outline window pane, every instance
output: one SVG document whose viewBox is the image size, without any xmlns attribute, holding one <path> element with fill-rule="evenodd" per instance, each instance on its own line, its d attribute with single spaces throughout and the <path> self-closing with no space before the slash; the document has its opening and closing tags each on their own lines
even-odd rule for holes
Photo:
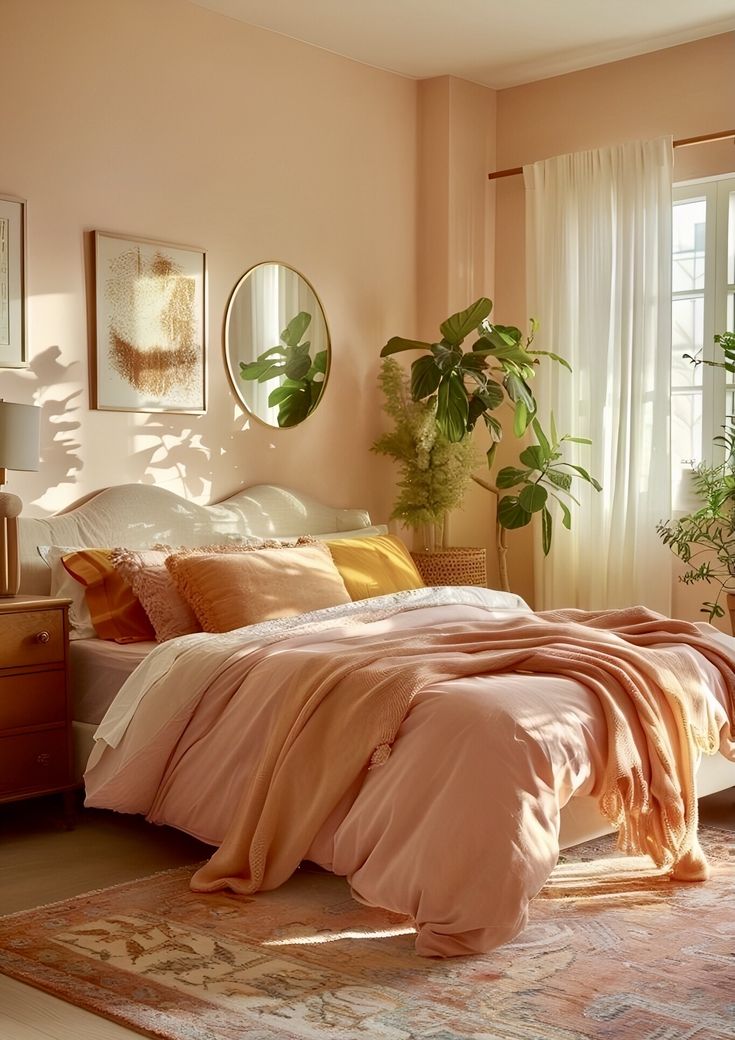
<svg viewBox="0 0 735 1040">
<path fill-rule="evenodd" d="M 729 292 L 727 298 L 727 330 L 731 331 L 735 331 L 735 293 Z"/>
<path fill-rule="evenodd" d="M 682 465 L 691 465 L 701 460 L 702 430 L 702 393 L 695 392 L 690 394 L 673 394 L 671 403 L 672 411 L 671 419 L 672 439 L 672 469 L 676 474 Z"/>
<path fill-rule="evenodd" d="M 696 366 L 682 356 L 686 354 L 699 358 L 703 347 L 704 313 L 704 302 L 702 296 L 691 299 L 681 299 L 673 301 L 672 310 L 672 387 L 700 386 L 702 381 L 702 366 Z"/>
<path fill-rule="evenodd" d="M 673 214 L 673 251 L 672 288 L 674 292 L 697 290 L 704 288 L 705 241 L 706 201 L 702 199 L 675 204 Z"/>
<path fill-rule="evenodd" d="M 727 283 L 731 284 L 735 283 L 735 192 L 731 192 L 729 196 L 728 239 Z M 729 328 L 733 328 L 732 323 Z"/>
</svg>

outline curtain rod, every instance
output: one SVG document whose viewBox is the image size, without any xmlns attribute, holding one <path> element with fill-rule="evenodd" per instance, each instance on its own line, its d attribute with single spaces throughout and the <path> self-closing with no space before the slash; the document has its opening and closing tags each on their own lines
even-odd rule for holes
<svg viewBox="0 0 735 1040">
<path fill-rule="evenodd" d="M 673 141 L 673 148 L 695 145 L 702 143 L 706 143 L 735 138 L 735 130 L 727 130 Z M 523 173 L 523 167 L 518 167 L 492 172 L 488 174 L 488 179 L 493 180 L 506 177 L 519 175 Z"/>
</svg>

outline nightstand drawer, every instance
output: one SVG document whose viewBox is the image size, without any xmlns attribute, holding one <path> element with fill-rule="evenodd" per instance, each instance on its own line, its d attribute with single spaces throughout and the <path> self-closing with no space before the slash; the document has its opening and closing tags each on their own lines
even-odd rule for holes
<svg viewBox="0 0 735 1040">
<path fill-rule="evenodd" d="M 16 667 L 64 661 L 64 614 L 61 608 L 35 611 L 20 611 L 8 614 L 3 618 L 2 635 L 0 642 L 0 667 Z"/>
<path fill-rule="evenodd" d="M 22 795 L 29 791 L 58 789 L 70 784 L 69 765 L 68 736 L 66 728 L 0 737 L 0 799 L 5 795 Z"/>
<path fill-rule="evenodd" d="M 60 670 L 47 671 L 0 677 L 0 732 L 20 728 L 55 723 L 65 723 L 67 713 L 66 702 L 65 673 Z"/>
</svg>

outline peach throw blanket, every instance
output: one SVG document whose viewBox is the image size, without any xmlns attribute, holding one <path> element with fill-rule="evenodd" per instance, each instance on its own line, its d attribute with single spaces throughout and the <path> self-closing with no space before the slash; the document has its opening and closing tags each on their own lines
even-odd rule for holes
<svg viewBox="0 0 735 1040">
<path fill-rule="evenodd" d="M 592 613 L 573 610 L 514 616 L 511 620 L 448 626 L 446 631 L 392 637 L 379 641 L 363 635 L 319 645 L 317 653 L 306 644 L 270 661 L 262 698 L 277 698 L 279 706 L 261 752 L 255 781 L 243 793 L 222 845 L 191 880 L 194 891 L 211 891 L 226 887 L 242 893 L 277 887 L 291 875 L 305 855 L 315 835 L 349 789 L 370 766 L 377 767 L 389 756 L 391 745 L 415 695 L 430 684 L 460 677 L 504 673 L 563 675 L 578 681 L 598 698 L 607 724 L 608 741 L 600 807 L 620 832 L 619 844 L 624 851 L 648 853 L 657 865 L 672 865 L 677 877 L 694 880 L 705 878 L 707 869 L 696 839 L 697 811 L 694 771 L 697 750 L 713 753 L 721 743 L 718 724 L 689 647 L 693 647 L 720 671 L 729 697 L 728 715 L 735 718 L 735 673 L 729 653 L 692 624 L 665 619 L 640 607 L 626 610 Z M 241 662 L 243 672 L 252 675 L 269 650 L 253 653 Z M 322 762 L 318 782 L 304 789 L 307 763 Z M 735 759 L 735 747 L 729 734 L 724 752 Z"/>
</svg>

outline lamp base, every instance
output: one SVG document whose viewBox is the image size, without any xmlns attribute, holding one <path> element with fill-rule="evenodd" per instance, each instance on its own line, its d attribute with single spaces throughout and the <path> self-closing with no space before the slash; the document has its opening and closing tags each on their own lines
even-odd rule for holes
<svg viewBox="0 0 735 1040">
<path fill-rule="evenodd" d="M 0 597 L 5 598 L 17 595 L 20 587 L 20 562 L 17 519 L 22 509 L 22 501 L 18 496 L 4 492 L 0 492 Z"/>
</svg>

